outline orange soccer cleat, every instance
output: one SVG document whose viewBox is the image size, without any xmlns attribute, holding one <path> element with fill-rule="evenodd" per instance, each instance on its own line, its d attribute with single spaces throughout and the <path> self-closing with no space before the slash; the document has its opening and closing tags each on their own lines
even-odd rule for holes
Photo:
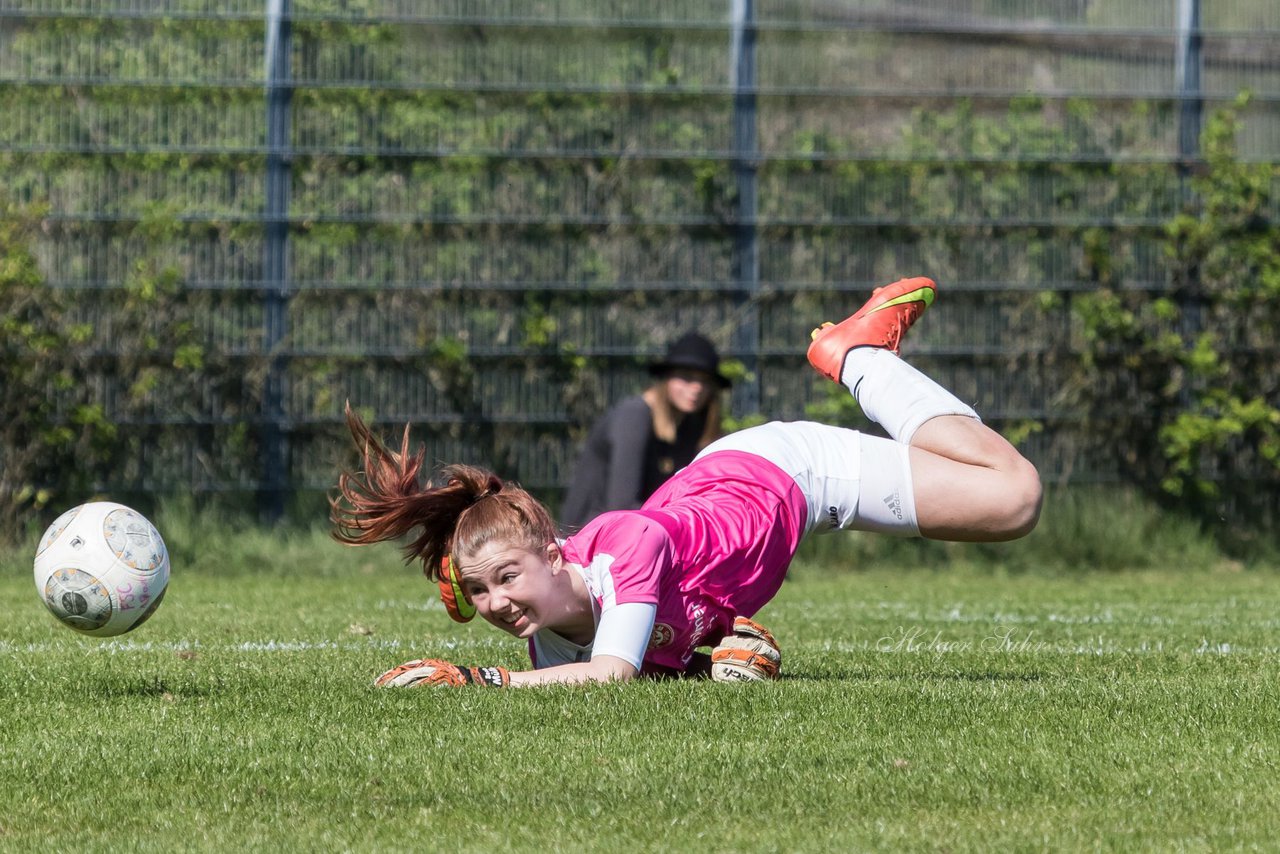
<svg viewBox="0 0 1280 854">
<path fill-rule="evenodd" d="M 937 285 L 929 278 L 913 277 L 876 289 L 870 300 L 855 313 L 838 324 L 825 323 L 811 333 L 812 342 L 808 350 L 808 361 L 821 373 L 836 382 L 840 382 L 845 357 L 855 347 L 866 346 L 887 349 L 898 354 L 902 336 L 934 300 Z"/>
</svg>

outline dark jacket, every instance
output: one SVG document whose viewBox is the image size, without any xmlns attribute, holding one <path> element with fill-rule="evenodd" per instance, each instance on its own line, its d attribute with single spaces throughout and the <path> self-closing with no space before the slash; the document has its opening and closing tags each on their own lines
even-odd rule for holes
<svg viewBox="0 0 1280 854">
<path fill-rule="evenodd" d="M 560 522 L 569 530 L 577 529 L 601 513 L 612 510 L 637 508 L 674 473 L 690 463 L 696 454 L 706 423 L 706 411 L 685 416 L 680 422 L 674 444 L 661 441 L 654 435 L 651 411 L 641 395 L 635 395 L 619 402 L 594 424 L 576 462 L 560 513 Z"/>
</svg>

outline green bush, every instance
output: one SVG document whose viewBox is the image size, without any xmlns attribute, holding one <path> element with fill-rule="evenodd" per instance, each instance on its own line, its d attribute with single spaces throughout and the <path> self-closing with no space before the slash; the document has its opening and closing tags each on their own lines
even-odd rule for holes
<svg viewBox="0 0 1280 854">
<path fill-rule="evenodd" d="M 1100 236 L 1091 245 L 1096 290 L 1073 303 L 1083 331 L 1084 349 L 1072 392 L 1086 418 L 1084 432 L 1125 478 L 1168 507 L 1178 507 L 1213 528 L 1234 551 L 1247 550 L 1269 536 L 1280 493 L 1280 320 L 1280 245 L 1275 241 L 1273 192 L 1280 170 L 1276 165 L 1241 163 L 1235 156 L 1237 112 L 1225 109 L 1209 119 L 1203 139 L 1204 166 L 1189 176 L 1190 202 L 1165 228 L 1167 254 L 1173 259 L 1173 280 L 1167 289 L 1151 291 L 1114 276 L 1107 238 Z"/>
<path fill-rule="evenodd" d="M 145 256 L 138 258 L 122 288 L 99 291 L 53 287 L 45 282 L 30 247 L 42 222 L 39 210 L 0 200 L 0 515 L 9 523 L 0 529 L 0 539 L 13 540 L 47 515 L 46 508 L 89 498 L 106 483 L 146 492 L 156 469 L 174 465 L 172 431 L 184 422 L 207 414 L 207 399 L 225 402 L 218 416 L 234 422 L 255 406 L 251 392 L 255 374 L 254 365 L 220 356 L 207 342 L 208 295 L 185 289 L 174 271 Z M 195 454 L 209 467 L 233 468 L 236 456 L 252 458 L 257 452 L 249 441 L 239 449 L 229 433 L 208 430 Z"/>
<path fill-rule="evenodd" d="M 89 366 L 84 346 L 92 333 L 85 323 L 70 322 L 67 295 L 46 289 L 28 244 L 33 232 L 39 225 L 38 211 L 21 209 L 7 202 L 0 206 L 0 351 L 0 485 L 0 514 L 8 523 L 0 529 L 0 540 L 13 540 L 59 492 L 87 488 L 91 469 L 108 459 L 118 434 L 99 405 L 85 392 Z"/>
</svg>

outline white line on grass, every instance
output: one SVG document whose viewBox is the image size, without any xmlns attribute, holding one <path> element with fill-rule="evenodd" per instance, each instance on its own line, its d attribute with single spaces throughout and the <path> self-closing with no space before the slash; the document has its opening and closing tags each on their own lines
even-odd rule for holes
<svg viewBox="0 0 1280 854">
<path fill-rule="evenodd" d="M 982 638 L 948 638 L 937 632 L 898 631 L 874 640 L 848 641 L 829 641 L 808 650 L 841 654 L 862 653 L 923 655 L 969 654 L 976 652 L 1011 655 L 1016 654 L 1075 656 L 1188 654 L 1220 656 L 1280 655 L 1280 646 L 1247 647 L 1230 642 L 1213 642 L 1203 639 L 1191 644 L 1163 639 L 1123 645 L 1101 637 L 1073 643 L 1039 641 L 1031 634 L 1020 636 L 1001 632 Z M 20 643 L 0 640 L 0 654 L 93 653 L 115 655 L 135 652 L 269 653 L 389 650 L 440 650 L 497 648 L 500 644 L 484 640 L 462 642 L 442 639 L 370 639 L 359 641 L 260 640 L 213 644 L 196 641 L 172 641 L 102 640 L 76 639 L 72 640 Z"/>
<path fill-rule="evenodd" d="M 350 641 L 262 640 L 220 644 L 211 644 L 194 641 L 161 642 L 126 640 L 105 640 L 96 643 L 90 640 L 75 639 L 61 642 L 53 641 L 22 643 L 0 641 L 0 654 L 72 652 L 116 654 L 136 652 L 167 652 L 171 653 L 192 652 L 267 652 L 349 651 L 419 649 L 429 646 L 433 650 L 439 649 L 452 650 L 464 646 L 469 648 L 488 646 L 484 641 L 463 644 L 453 640 L 438 640 L 430 639 L 407 641 L 399 639 L 373 639 L 362 641 Z"/>
<path fill-rule="evenodd" d="M 921 634 L 896 632 L 873 641 L 829 642 L 823 644 L 817 649 L 837 654 L 874 653 L 888 655 L 912 655 L 933 656 L 980 653 L 995 655 L 1047 655 L 1070 656 L 1129 655 L 1168 655 L 1187 654 L 1217 656 L 1275 655 L 1280 653 L 1280 646 L 1248 647 L 1229 642 L 1212 642 L 1202 639 L 1192 645 L 1169 640 L 1144 641 L 1137 644 L 1121 644 L 1098 638 L 1076 643 L 1037 641 L 1032 634 L 1024 637 L 999 634 L 981 638 L 946 638 L 939 633 Z"/>
</svg>

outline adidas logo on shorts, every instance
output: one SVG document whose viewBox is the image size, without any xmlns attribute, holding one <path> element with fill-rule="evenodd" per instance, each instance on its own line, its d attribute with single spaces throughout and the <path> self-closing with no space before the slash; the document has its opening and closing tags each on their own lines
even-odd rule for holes
<svg viewBox="0 0 1280 854">
<path fill-rule="evenodd" d="M 895 492 L 885 497 L 883 500 L 889 510 L 899 521 L 903 521 L 903 515 L 900 496 L 899 492 Z"/>
</svg>

